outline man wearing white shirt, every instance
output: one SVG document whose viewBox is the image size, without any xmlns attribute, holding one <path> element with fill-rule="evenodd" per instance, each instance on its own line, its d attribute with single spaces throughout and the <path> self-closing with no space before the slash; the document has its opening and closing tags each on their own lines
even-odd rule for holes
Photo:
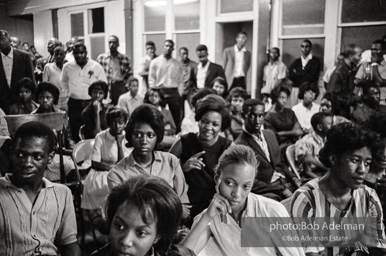
<svg viewBox="0 0 386 256">
<path fill-rule="evenodd" d="M 83 110 L 89 103 L 91 99 L 90 95 L 88 93 L 89 86 L 94 82 L 101 80 L 107 83 L 107 80 L 105 72 L 101 65 L 95 61 L 87 57 L 87 50 L 85 45 L 81 42 L 78 42 L 74 44 L 73 53 L 75 60 L 67 63 L 63 67 L 61 79 L 63 88 L 69 90 L 68 112 L 71 129 L 71 131 L 73 138 L 76 142 L 80 140 L 78 133 L 82 122 L 81 114 Z"/>
<path fill-rule="evenodd" d="M 236 87 L 240 87 L 246 90 L 246 79 L 247 73 L 250 67 L 251 58 L 251 54 L 247 49 L 246 51 L 245 45 L 247 41 L 247 33 L 243 31 L 237 34 L 236 39 L 236 44 L 232 47 L 230 47 L 224 50 L 223 59 L 224 64 L 223 65 L 225 72 L 227 82 L 230 86 L 230 90 Z"/>
<path fill-rule="evenodd" d="M 179 132 L 181 122 L 182 110 L 182 96 L 184 88 L 183 71 L 181 63 L 172 57 L 172 53 L 174 49 L 174 42 L 171 40 L 166 40 L 164 43 L 164 53 L 151 61 L 149 69 L 149 75 L 148 80 L 150 88 L 157 88 L 161 89 L 164 94 L 165 98 L 165 102 L 168 106 L 177 127 L 177 132 Z"/>
</svg>

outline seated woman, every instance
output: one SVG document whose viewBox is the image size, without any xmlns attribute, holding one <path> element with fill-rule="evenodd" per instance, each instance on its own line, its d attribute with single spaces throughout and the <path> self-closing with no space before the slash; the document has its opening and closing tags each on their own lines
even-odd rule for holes
<svg viewBox="0 0 386 256">
<path fill-rule="evenodd" d="M 280 84 L 271 91 L 271 98 L 273 103 L 273 107 L 271 109 L 266 115 L 264 121 L 265 127 L 273 131 L 277 136 L 280 147 L 283 150 L 281 154 L 285 156 L 285 150 L 289 145 L 294 144 L 297 140 L 303 133 L 299 123 L 295 114 L 291 109 L 285 107 L 288 99 L 290 95 L 290 92 L 288 88 Z"/>
<path fill-rule="evenodd" d="M 154 150 L 163 139 L 164 135 L 164 127 L 163 116 L 160 111 L 153 106 L 148 104 L 143 104 L 135 109 L 131 116 L 126 129 L 126 138 L 128 147 L 134 147 L 130 155 L 126 157 L 110 170 L 107 176 L 107 180 L 110 190 L 121 183 L 130 178 L 143 175 L 150 176 L 157 176 L 164 179 L 170 185 L 180 198 L 182 204 L 189 204 L 187 193 L 188 188 L 178 159 L 173 154 Z M 188 208 L 184 206 L 184 217 L 186 218 L 189 214 Z"/>
<path fill-rule="evenodd" d="M 310 120 L 313 115 L 319 111 L 320 105 L 314 102 L 317 98 L 319 94 L 319 89 L 317 83 L 305 82 L 299 87 L 299 92 L 298 97 L 300 101 L 299 103 L 292 107 L 293 112 L 294 112 L 301 127 L 304 133 L 308 134 L 312 128 Z"/>
<path fill-rule="evenodd" d="M 179 198 L 166 182 L 160 178 L 145 176 L 137 176 L 129 179 L 113 189 L 108 197 L 106 208 L 106 213 L 109 230 L 110 243 L 90 255 L 95 256 L 124 255 L 149 256 L 161 256 L 165 255 L 176 256 L 195 256 L 192 251 L 183 247 L 178 247 L 173 243 L 173 239 L 177 234 L 178 228 L 180 224 L 182 212 L 182 207 Z"/>
<path fill-rule="evenodd" d="M 181 126 L 181 135 L 183 135 L 189 133 L 197 133 L 199 130 L 198 126 L 198 122 L 195 119 L 195 109 L 197 102 L 206 96 L 212 94 L 216 95 L 216 91 L 214 89 L 206 88 L 207 87 L 200 89 L 191 97 L 191 99 L 189 103 L 192 111 L 187 115 L 186 115 L 182 121 Z"/>
<path fill-rule="evenodd" d="M 84 184 L 82 203 L 82 208 L 92 210 L 101 208 L 109 192 L 107 179 L 108 171 L 115 166 L 115 164 L 130 154 L 131 150 L 126 147 L 127 140 L 125 138 L 125 132 L 124 130 L 127 123 L 128 114 L 124 110 L 115 107 L 108 110 L 106 115 L 107 123 L 109 128 L 101 132 L 96 135 L 93 150 L 91 156 L 91 169 L 86 178 Z"/>
<path fill-rule="evenodd" d="M 62 113 L 66 113 L 64 111 L 54 107 L 58 104 L 58 102 L 60 93 L 58 88 L 52 84 L 47 82 L 43 82 L 39 84 L 36 90 L 36 97 L 39 103 L 39 107 L 30 114 Z M 71 149 L 73 142 L 69 138 L 71 137 L 68 135 L 69 129 L 65 129 L 64 134 L 64 146 L 67 150 L 67 154 L 63 156 L 64 170 L 66 175 L 75 168 L 74 164 L 70 155 Z M 51 181 L 56 181 L 60 180 L 60 159 L 59 154 L 55 154 L 53 161 L 47 165 L 47 169 L 43 176 Z"/>
<path fill-rule="evenodd" d="M 326 92 L 323 96 L 321 100 L 320 107 L 320 112 L 327 112 L 333 114 L 333 125 L 336 125 L 340 123 L 347 122 L 352 122 L 346 118 L 342 116 L 337 115 L 337 113 L 336 104 L 332 93 L 330 92 Z"/>
<path fill-rule="evenodd" d="M 231 141 L 223 137 L 219 136 L 220 131 L 226 129 L 229 125 L 229 114 L 225 108 L 225 102 L 219 95 L 209 95 L 197 102 L 195 109 L 195 118 L 198 122 L 199 128 L 198 134 L 190 133 L 181 136 L 172 147 L 170 152 L 179 158 L 188 186 L 189 184 L 188 196 L 192 206 L 191 211 L 192 218 L 207 208 L 215 192 L 214 169 L 218 162 L 218 160 L 222 153 L 231 145 Z M 185 225 L 190 226 L 192 223 L 192 219 Z"/>
<path fill-rule="evenodd" d="M 381 146 L 374 156 L 369 171 L 366 175 L 364 182 L 365 185 L 376 190 L 378 196 L 382 204 L 383 212 L 385 212 L 386 208 L 386 129 L 385 131 L 386 123 L 386 113 L 378 112 L 371 116 L 369 120 L 365 123 L 366 127 L 371 130 L 380 134 L 381 140 Z M 384 217 L 384 223 L 385 221 L 385 215 Z"/>
<path fill-rule="evenodd" d="M 19 97 L 18 102 L 13 104 L 6 110 L 8 115 L 12 115 L 29 114 L 33 111 L 37 109 L 39 105 L 34 101 L 33 100 L 34 94 L 36 87 L 35 83 L 29 78 L 26 77 L 18 81 L 16 85 L 16 89 L 19 93 Z"/>
<path fill-rule="evenodd" d="M 250 193 L 257 173 L 258 162 L 252 149 L 243 145 L 233 145 L 223 152 L 220 158 L 215 174 L 216 187 L 217 191 L 207 209 L 197 216 L 190 232 L 181 244 L 191 249 L 197 254 L 201 252 L 205 255 L 268 255 L 304 255 L 302 248 L 272 247 L 241 247 L 241 218 L 246 216 L 251 217 L 289 217 L 288 213 L 282 204 L 273 200 L 256 194 Z M 270 236 L 267 232 L 266 236 Z"/>
<path fill-rule="evenodd" d="M 102 101 L 107 98 L 108 92 L 108 85 L 103 81 L 96 81 L 90 85 L 88 89 L 88 93 L 91 97 L 91 103 L 87 106 L 85 108 L 82 113 L 82 118 L 84 126 L 82 130 L 85 139 L 90 139 L 95 138 L 96 134 L 103 130 L 107 129 L 108 127 L 106 119 L 106 109 L 103 104 Z"/>
<path fill-rule="evenodd" d="M 315 246 L 305 247 L 305 252 L 309 255 L 320 255 L 323 253 L 328 253 L 328 255 L 350 255 L 355 251 L 359 251 L 363 253 L 359 255 L 385 255 L 385 238 L 384 227 L 382 223 L 383 211 L 378 197 L 375 190 L 363 185 L 365 177 L 369 170 L 374 154 L 379 147 L 378 138 L 368 131 L 352 123 L 341 123 L 331 128 L 327 134 L 327 140 L 319 155 L 321 162 L 330 169 L 325 175 L 320 178 L 313 179 L 297 190 L 293 195 L 290 207 L 290 214 L 294 217 L 307 217 L 311 218 L 318 217 L 363 217 L 375 222 L 374 229 L 371 236 L 365 231 L 361 237 L 353 236 L 358 234 L 342 231 L 348 241 L 355 241 L 356 248 L 345 248 L 331 247 L 331 249 L 327 249 L 321 245 Z M 330 233 L 331 236 L 337 233 Z M 369 247 L 379 247 L 377 248 L 366 248 Z"/>
<path fill-rule="evenodd" d="M 227 101 L 230 113 L 231 113 L 231 118 L 230 127 L 225 132 L 225 134 L 228 139 L 232 141 L 236 140 L 241 133 L 242 132 L 242 128 L 244 124 L 244 121 L 241 114 L 242 110 L 242 106 L 245 100 L 249 98 L 248 94 L 247 93 L 243 88 L 238 87 L 233 89 L 232 89 L 227 97 Z"/>
<path fill-rule="evenodd" d="M 217 93 L 220 96 L 225 99 L 226 99 L 228 92 L 228 87 L 227 83 L 225 79 L 221 77 L 216 77 L 212 82 L 212 89 L 214 89 Z"/>
</svg>

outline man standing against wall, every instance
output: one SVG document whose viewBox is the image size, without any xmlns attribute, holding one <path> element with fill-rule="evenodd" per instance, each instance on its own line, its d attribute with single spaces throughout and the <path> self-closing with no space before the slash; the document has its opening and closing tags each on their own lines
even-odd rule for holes
<svg viewBox="0 0 386 256">
<path fill-rule="evenodd" d="M 107 79 L 104 71 L 101 65 L 95 61 L 87 57 L 87 48 L 81 41 L 74 44 L 73 52 L 75 60 L 67 63 L 63 67 L 61 79 L 63 88 L 69 91 L 68 110 L 69 119 L 72 136 L 75 142 L 79 142 L 79 129 L 82 123 L 81 114 L 83 110 L 90 102 L 91 98 L 88 92 L 89 86 L 94 82 L 101 80 L 107 83 Z"/>
<path fill-rule="evenodd" d="M 183 75 L 184 89 L 183 96 L 184 100 L 185 100 L 195 92 L 191 89 L 193 89 L 191 85 L 191 80 L 190 78 L 192 70 L 197 67 L 197 63 L 196 62 L 191 60 L 188 56 L 189 52 L 187 48 L 182 46 L 179 50 L 179 55 L 183 70 Z"/>
<path fill-rule="evenodd" d="M 224 68 L 227 82 L 230 86 L 230 90 L 236 87 L 240 87 L 246 90 L 246 79 L 247 73 L 250 67 L 251 57 L 251 53 L 245 49 L 245 45 L 247 41 L 247 33 L 242 31 L 237 34 L 236 40 L 236 44 L 232 47 L 225 49 L 223 54 Z"/>
<path fill-rule="evenodd" d="M 112 35 L 108 38 L 110 53 L 104 53 L 98 56 L 97 61 L 104 68 L 109 86 L 110 91 L 110 95 L 113 105 L 116 105 L 118 101 L 120 95 L 126 93 L 126 89 L 125 85 L 129 77 L 132 76 L 132 70 L 129 58 L 125 55 L 119 52 L 118 53 L 119 41 L 118 36 Z"/>
<path fill-rule="evenodd" d="M 0 50 L 1 54 L 0 69 L 0 108 L 4 110 L 8 109 L 8 105 L 9 106 L 17 101 L 19 93 L 16 88 L 16 84 L 21 78 L 28 77 L 34 81 L 33 68 L 30 56 L 26 53 L 24 51 L 20 51 L 11 47 L 11 40 L 9 37 L 8 32 L 4 30 L 0 30 Z"/>
<path fill-rule="evenodd" d="M 285 64 L 279 60 L 280 54 L 280 49 L 276 47 L 272 47 L 270 51 L 268 64 L 264 67 L 263 73 L 263 86 L 261 90 L 261 94 L 264 96 L 263 103 L 269 97 L 272 90 L 274 88 L 280 84 L 286 78 L 288 70 Z"/>
<path fill-rule="evenodd" d="M 47 49 L 50 55 L 45 58 L 41 58 L 37 60 L 37 65 L 35 71 L 36 78 L 38 81 L 42 81 L 42 77 L 44 70 L 45 65 L 49 63 L 53 63 L 55 61 L 54 56 L 54 51 L 57 46 L 62 46 L 62 44 L 59 40 L 55 38 L 51 38 L 48 42 L 47 47 Z"/>
<path fill-rule="evenodd" d="M 207 88 L 211 88 L 213 80 L 218 77 L 225 79 L 224 69 L 219 65 L 208 60 L 208 50 L 206 45 L 199 45 L 196 49 L 197 56 L 199 60 L 199 63 L 196 68 L 193 69 L 190 77 L 194 87 L 198 89 Z"/>
<path fill-rule="evenodd" d="M 319 59 L 313 56 L 311 52 L 312 48 L 312 44 L 310 40 L 306 39 L 301 42 L 301 53 L 302 53 L 301 57 L 295 60 L 289 68 L 289 79 L 293 82 L 290 101 L 291 107 L 297 104 L 299 91 L 299 87 L 305 82 L 309 82 L 318 84 L 319 75 L 320 69 L 321 64 Z"/>
<path fill-rule="evenodd" d="M 183 71 L 181 63 L 172 57 L 172 53 L 174 49 L 174 42 L 171 40 L 166 40 L 164 44 L 164 53 L 151 61 L 149 71 L 149 87 L 162 89 L 165 97 L 165 103 L 168 104 L 170 110 L 174 120 L 177 127 L 177 132 L 179 132 L 181 122 L 182 108 L 182 95 L 184 87 L 183 75 Z"/>
</svg>

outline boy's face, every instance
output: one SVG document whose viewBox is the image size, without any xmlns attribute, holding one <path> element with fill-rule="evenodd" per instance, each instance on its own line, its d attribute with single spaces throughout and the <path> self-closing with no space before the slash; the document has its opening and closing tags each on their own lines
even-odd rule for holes
<svg viewBox="0 0 386 256">
<path fill-rule="evenodd" d="M 151 45 L 147 45 L 146 47 L 146 51 L 147 55 L 154 55 L 155 51 L 155 47 Z"/>
<path fill-rule="evenodd" d="M 129 86 L 130 93 L 133 97 L 137 95 L 138 91 L 138 82 L 136 81 L 132 81 Z"/>
<path fill-rule="evenodd" d="M 101 87 L 95 87 L 92 92 L 92 99 L 93 101 L 97 100 L 102 101 L 104 98 L 105 94 Z"/>
<path fill-rule="evenodd" d="M 49 92 L 47 91 L 43 91 L 39 96 L 38 100 L 41 108 L 45 110 L 47 110 L 51 109 L 54 105 L 54 99 L 53 95 Z"/>
<path fill-rule="evenodd" d="M 22 87 L 19 91 L 19 97 L 21 102 L 23 103 L 27 103 L 31 101 L 32 99 L 32 94 L 31 90 L 28 89 L 24 87 Z"/>
<path fill-rule="evenodd" d="M 54 54 L 54 56 L 56 63 L 60 63 L 64 61 L 65 57 L 65 52 L 61 49 L 55 49 Z"/>
<path fill-rule="evenodd" d="M 13 171 L 13 177 L 16 182 L 21 185 L 34 184 L 39 184 L 42 180 L 45 170 L 47 166 L 52 160 L 54 156 L 54 152 L 49 152 L 49 144 L 45 138 L 31 137 L 27 137 L 25 138 L 17 138 L 14 144 L 14 149 L 12 153 Z"/>
</svg>

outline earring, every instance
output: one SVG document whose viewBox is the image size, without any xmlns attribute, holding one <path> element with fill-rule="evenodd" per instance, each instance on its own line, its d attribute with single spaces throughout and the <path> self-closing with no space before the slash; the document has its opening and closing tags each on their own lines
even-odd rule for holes
<svg viewBox="0 0 386 256">
<path fill-rule="evenodd" d="M 150 256 L 155 256 L 154 247 L 153 245 L 151 248 L 151 252 Z"/>
</svg>

